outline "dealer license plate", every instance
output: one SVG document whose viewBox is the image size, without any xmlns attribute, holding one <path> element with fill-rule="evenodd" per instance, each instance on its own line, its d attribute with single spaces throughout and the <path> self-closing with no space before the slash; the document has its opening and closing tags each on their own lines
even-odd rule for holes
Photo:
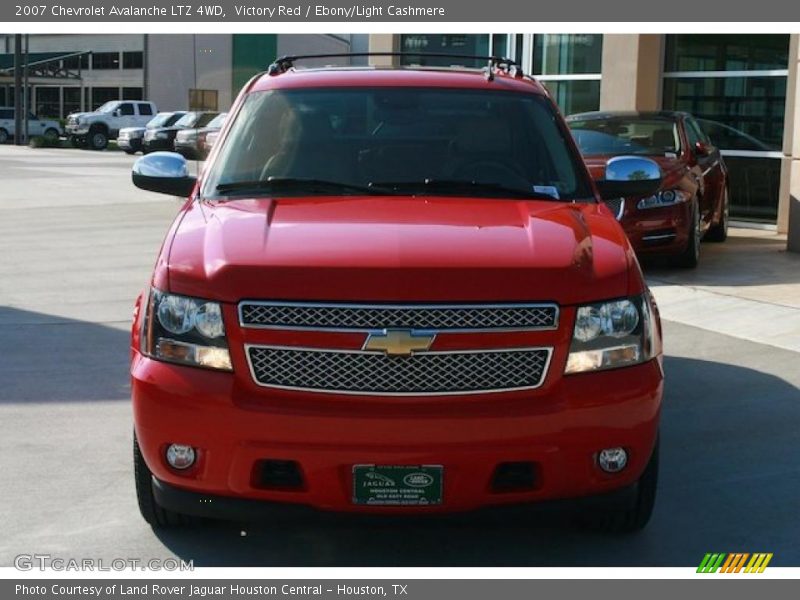
<svg viewBox="0 0 800 600">
<path fill-rule="evenodd" d="M 442 503 L 443 475 L 443 467 L 439 465 L 405 466 L 370 465 L 355 465 L 353 469 L 353 500 L 355 504 L 377 505 L 416 506 L 437 505 Z"/>
</svg>

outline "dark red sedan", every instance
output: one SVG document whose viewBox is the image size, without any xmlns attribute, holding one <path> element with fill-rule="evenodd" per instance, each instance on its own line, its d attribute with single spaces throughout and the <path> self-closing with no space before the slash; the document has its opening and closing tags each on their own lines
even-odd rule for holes
<svg viewBox="0 0 800 600">
<path fill-rule="evenodd" d="M 656 161 L 663 171 L 662 186 L 656 194 L 645 197 L 621 198 L 605 202 L 621 223 L 638 255 L 665 255 L 677 266 L 692 268 L 698 265 L 701 239 L 719 242 L 726 240 L 728 223 L 728 174 L 720 153 L 689 113 L 661 111 L 657 112 L 592 112 L 573 115 L 566 119 L 594 179 L 605 179 L 607 170 L 613 168 L 613 156 L 644 155 Z"/>
</svg>

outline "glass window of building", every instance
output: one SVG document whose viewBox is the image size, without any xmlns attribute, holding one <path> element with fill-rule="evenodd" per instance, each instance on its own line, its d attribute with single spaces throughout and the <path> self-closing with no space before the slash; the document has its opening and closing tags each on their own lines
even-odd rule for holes
<svg viewBox="0 0 800 600">
<path fill-rule="evenodd" d="M 198 111 L 202 111 L 206 110 L 210 111 L 214 111 L 218 110 L 218 90 L 196 89 L 189 89 L 189 110 Z"/>
<path fill-rule="evenodd" d="M 63 60 L 63 67 L 68 70 L 85 70 L 89 68 L 89 54 L 81 54 L 83 55 L 69 57 Z"/>
<path fill-rule="evenodd" d="M 63 111 L 62 116 L 65 116 L 71 113 L 81 111 L 81 89 L 78 87 L 63 87 Z"/>
<path fill-rule="evenodd" d="M 123 87 L 122 92 L 122 99 L 127 100 L 143 100 L 143 87 Z"/>
<path fill-rule="evenodd" d="M 49 86 L 36 86 L 34 94 L 35 102 L 33 112 L 41 118 L 60 118 L 60 88 Z"/>
<path fill-rule="evenodd" d="M 94 111 L 106 102 L 119 99 L 119 88 L 115 87 L 95 87 L 91 89 L 91 107 Z"/>
<path fill-rule="evenodd" d="M 143 69 L 143 51 L 127 51 L 123 53 L 123 69 Z"/>
<path fill-rule="evenodd" d="M 786 69 L 789 46 L 789 35 L 756 34 L 748 35 L 734 34 L 726 35 L 688 34 L 666 35 L 665 72 L 686 71 L 741 71 Z"/>
<path fill-rule="evenodd" d="M 120 56 L 119 52 L 98 52 L 92 54 L 92 69 L 97 70 L 112 70 L 120 68 Z"/>
<path fill-rule="evenodd" d="M 602 46 L 602 34 L 543 34 L 534 36 L 533 43 L 533 74 L 537 76 L 556 75 L 601 74 Z"/>
<path fill-rule="evenodd" d="M 599 34 L 542 34 L 532 36 L 531 62 L 530 69 L 534 76 L 547 87 L 562 112 L 567 115 L 599 109 L 603 36 Z"/>
<path fill-rule="evenodd" d="M 780 165 L 787 87 L 789 35 L 709 35 L 682 34 L 666 36 L 663 107 L 692 113 L 712 142 L 721 149 L 729 171 L 731 211 L 733 217 L 772 222 L 776 221 L 780 178 Z"/>
<path fill-rule="evenodd" d="M 412 34 L 400 36 L 401 52 L 410 55 L 401 57 L 401 65 L 444 66 L 452 66 L 481 67 L 485 66 L 485 61 L 481 60 L 459 59 L 450 59 L 446 57 L 436 57 L 414 56 L 414 53 L 483 56 L 489 55 L 490 35 L 468 34 Z"/>
</svg>

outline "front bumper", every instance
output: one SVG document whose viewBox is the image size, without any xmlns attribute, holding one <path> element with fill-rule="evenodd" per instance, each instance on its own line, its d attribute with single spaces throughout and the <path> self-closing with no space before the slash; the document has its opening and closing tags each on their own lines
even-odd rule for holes
<svg viewBox="0 0 800 600">
<path fill-rule="evenodd" d="M 88 125 L 76 124 L 78 125 L 72 125 L 68 124 L 65 128 L 65 132 L 67 136 L 83 136 L 89 133 L 89 129 Z"/>
<path fill-rule="evenodd" d="M 186 158 L 190 160 L 200 159 L 202 155 L 198 148 L 195 141 L 187 142 L 181 142 L 176 140 L 174 144 L 174 150 Z"/>
<path fill-rule="evenodd" d="M 167 150 L 172 151 L 174 148 L 173 140 L 169 139 L 145 139 L 142 145 L 143 149 L 148 152 L 163 150 Z"/>
<path fill-rule="evenodd" d="M 436 399 L 388 401 L 384 398 L 349 399 L 297 393 L 295 402 L 286 403 L 280 395 L 255 404 L 246 402 L 252 392 L 233 375 L 160 363 L 135 353 L 132 370 L 132 390 L 136 433 L 143 455 L 156 480 L 156 490 L 176 488 L 175 494 L 192 504 L 201 500 L 222 510 L 236 499 L 260 503 L 294 504 L 322 510 L 379 514 L 464 512 L 485 507 L 600 495 L 631 487 L 642 474 L 656 442 L 663 376 L 659 359 L 624 369 L 563 377 L 546 391 L 494 394 L 457 401 Z M 435 464 L 444 466 L 443 503 L 435 506 L 368 506 L 352 504 L 352 466 L 358 464 L 412 465 Z M 298 462 L 303 476 L 302 487 L 269 489 L 256 482 L 256 464 L 265 459 Z M 504 462 L 533 462 L 538 473 L 534 487 L 517 491 L 495 491 L 490 484 L 497 465 Z M 599 470 L 594 459 L 599 449 L 621 445 L 629 450 L 629 465 L 620 473 L 611 476 Z M 192 444 L 197 450 L 197 464 L 184 473 L 166 465 L 165 448 L 171 443 Z"/>
<path fill-rule="evenodd" d="M 683 252 L 689 242 L 692 223 L 692 204 L 688 202 L 684 202 L 671 206 L 641 210 L 634 208 L 626 209 L 621 221 L 624 230 L 637 254 L 642 255 L 674 255 Z"/>
<path fill-rule="evenodd" d="M 134 138 L 123 138 L 121 137 L 117 139 L 117 146 L 121 149 L 125 150 L 140 151 L 142 148 L 142 137 Z"/>
</svg>

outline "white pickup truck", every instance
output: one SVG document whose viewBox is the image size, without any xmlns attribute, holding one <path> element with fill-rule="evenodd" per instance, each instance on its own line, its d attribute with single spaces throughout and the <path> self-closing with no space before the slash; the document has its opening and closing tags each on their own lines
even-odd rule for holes
<svg viewBox="0 0 800 600">
<path fill-rule="evenodd" d="M 49 120 L 41 119 L 30 113 L 28 120 L 28 137 L 39 136 L 43 136 L 52 141 L 56 141 L 61 133 L 61 128 L 59 123 L 54 120 Z M 0 144 L 6 143 L 15 137 L 16 133 L 15 120 L 15 111 L 13 107 L 0 107 Z"/>
<path fill-rule="evenodd" d="M 66 132 L 73 146 L 78 147 L 88 147 L 95 150 L 102 150 L 107 146 L 109 139 L 115 139 L 121 129 L 129 127 L 144 127 L 157 113 L 157 106 L 152 102 L 144 101 L 118 100 L 105 103 L 93 112 L 74 113 L 68 116 L 66 127 Z"/>
</svg>

